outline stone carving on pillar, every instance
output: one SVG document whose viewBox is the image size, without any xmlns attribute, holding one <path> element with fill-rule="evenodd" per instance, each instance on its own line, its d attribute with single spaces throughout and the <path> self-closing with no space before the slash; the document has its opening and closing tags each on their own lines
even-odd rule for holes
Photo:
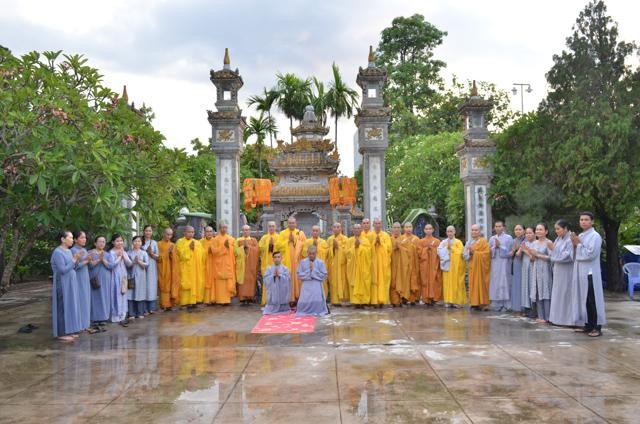
<svg viewBox="0 0 640 424">
<path fill-rule="evenodd" d="M 470 229 L 472 224 L 479 224 L 485 236 L 490 236 L 492 225 L 491 205 L 488 198 L 491 181 L 493 177 L 493 169 L 490 158 L 495 153 L 496 147 L 495 142 L 489 138 L 489 133 L 487 127 L 487 113 L 491 110 L 493 103 L 491 99 L 485 99 L 478 95 L 476 84 L 474 80 L 470 98 L 459 107 L 459 111 L 464 119 L 464 126 L 463 143 L 456 148 L 456 153 L 460 160 L 460 177 L 464 185 L 466 238 L 470 239 Z"/>
<path fill-rule="evenodd" d="M 383 99 L 383 89 L 387 80 L 387 74 L 385 70 L 376 66 L 372 46 L 370 46 L 368 61 L 368 66 L 364 68 L 360 67 L 356 81 L 362 90 L 362 101 L 361 106 L 355 118 L 355 122 L 358 128 L 358 150 L 363 156 L 363 178 L 364 216 L 371 219 L 378 218 L 382 219 L 383 225 L 387 227 L 386 212 L 385 168 L 384 156 L 388 145 L 388 127 L 391 115 L 390 108 L 385 107 Z"/>
<path fill-rule="evenodd" d="M 222 69 L 217 71 L 210 70 L 210 79 L 216 88 L 216 112 L 208 111 L 208 120 L 212 127 L 211 147 L 216 157 L 216 222 L 226 222 L 229 227 L 229 233 L 235 237 L 240 234 L 240 195 L 239 166 L 243 145 L 242 133 L 246 125 L 245 118 L 241 116 L 241 111 L 238 106 L 238 91 L 244 84 L 238 70 L 231 70 L 228 49 L 226 49 Z"/>
</svg>

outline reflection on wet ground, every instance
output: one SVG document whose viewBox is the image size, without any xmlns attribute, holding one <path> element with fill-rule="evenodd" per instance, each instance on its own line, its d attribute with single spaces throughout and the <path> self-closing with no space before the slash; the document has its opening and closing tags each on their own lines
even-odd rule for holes
<svg viewBox="0 0 640 424">
<path fill-rule="evenodd" d="M 319 319 L 314 334 L 250 334 L 261 313 L 257 307 L 205 307 L 194 313 L 178 312 L 162 313 L 134 323 L 127 329 L 111 325 L 105 333 L 82 337 L 72 344 L 63 344 L 50 338 L 48 287 L 31 283 L 14 290 L 0 305 L 0 422 L 87 422 L 304 423 L 547 422 L 639 422 L 637 409 L 640 404 L 640 304 L 618 297 L 607 302 L 610 324 L 602 338 L 592 340 L 571 330 L 540 325 L 512 315 L 425 307 L 356 311 L 349 308 L 334 308 L 332 316 Z M 30 322 L 40 328 L 31 334 L 16 334 L 17 329 Z"/>
</svg>

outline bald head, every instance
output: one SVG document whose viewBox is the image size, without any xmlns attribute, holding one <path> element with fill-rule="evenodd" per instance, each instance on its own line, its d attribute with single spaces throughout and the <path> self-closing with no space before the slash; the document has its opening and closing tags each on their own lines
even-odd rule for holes
<svg viewBox="0 0 640 424">
<path fill-rule="evenodd" d="M 352 228 L 352 233 L 353 231 L 354 236 L 360 236 L 362 231 L 362 225 L 360 224 L 354 224 Z"/>
<path fill-rule="evenodd" d="M 482 230 L 480 225 L 478 224 L 473 224 L 471 227 L 471 235 L 473 239 L 477 239 L 481 237 L 482 235 Z"/>
<path fill-rule="evenodd" d="M 312 228 L 311 233 L 313 239 L 318 238 L 320 234 L 320 228 L 318 225 L 314 225 Z"/>
<path fill-rule="evenodd" d="M 209 240 L 210 239 L 214 236 L 214 231 L 212 227 L 210 226 L 206 226 L 204 232 L 205 238 Z"/>
<path fill-rule="evenodd" d="M 267 226 L 268 231 L 270 234 L 274 234 L 276 230 L 276 225 L 275 221 L 268 221 Z"/>
<path fill-rule="evenodd" d="M 287 221 L 288 228 L 292 231 L 296 229 L 297 226 L 297 222 L 295 217 L 289 217 Z"/>
<path fill-rule="evenodd" d="M 333 224 L 332 229 L 334 236 L 336 236 L 340 234 L 342 232 L 341 223 L 337 222 Z"/>
<path fill-rule="evenodd" d="M 193 238 L 195 234 L 195 230 L 193 226 L 187 225 L 184 229 L 184 237 L 188 240 Z"/>
<path fill-rule="evenodd" d="M 164 230 L 163 234 L 163 238 L 165 241 L 169 241 L 171 240 L 173 236 L 173 232 L 172 228 L 168 227 Z"/>
<path fill-rule="evenodd" d="M 373 221 L 373 225 L 375 232 L 379 233 L 382 229 L 382 222 L 380 218 L 374 218 Z"/>
<path fill-rule="evenodd" d="M 317 248 L 314 244 L 310 245 L 307 251 L 307 255 L 309 259 L 309 260 L 313 262 L 315 260 L 317 252 Z"/>
<path fill-rule="evenodd" d="M 248 225 L 243 225 L 242 230 L 242 236 L 245 237 L 250 237 L 251 233 L 251 227 Z"/>
<path fill-rule="evenodd" d="M 394 222 L 392 225 L 392 235 L 397 236 L 399 236 L 401 233 L 401 224 L 398 222 Z"/>
<path fill-rule="evenodd" d="M 226 235 L 228 230 L 228 226 L 226 222 L 224 221 L 220 221 L 218 224 L 218 229 L 220 234 L 222 235 Z"/>
<path fill-rule="evenodd" d="M 362 221 L 362 230 L 365 231 L 369 231 L 371 227 L 371 223 L 369 218 L 364 218 Z"/>
<path fill-rule="evenodd" d="M 404 234 L 409 235 L 413 234 L 413 226 L 411 222 L 408 222 L 404 224 Z"/>
</svg>

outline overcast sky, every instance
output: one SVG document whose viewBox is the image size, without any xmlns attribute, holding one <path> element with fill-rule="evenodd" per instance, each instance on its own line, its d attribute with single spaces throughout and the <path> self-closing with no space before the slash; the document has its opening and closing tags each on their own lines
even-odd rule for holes
<svg viewBox="0 0 640 424">
<path fill-rule="evenodd" d="M 230 49 L 232 69 L 238 67 L 245 83 L 239 95 L 245 117 L 256 113 L 246 106 L 246 98 L 274 85 L 276 72 L 293 72 L 302 76 L 315 76 L 328 82 L 332 61 L 339 66 L 344 79 L 357 89 L 355 81 L 359 66 L 365 66 L 369 44 L 378 45 L 381 31 L 396 17 L 419 13 L 448 34 L 435 56 L 447 63 L 446 80 L 454 74 L 460 78 L 492 81 L 500 88 L 510 90 L 514 82 L 531 83 L 532 94 L 525 93 L 524 110 L 533 110 L 546 93 L 545 74 L 552 64 L 552 55 L 561 52 L 578 13 L 586 4 L 586 0 L 484 1 L 408 0 L 304 0 L 286 1 L 198 0 L 164 1 L 155 0 L 65 1 L 0 0 L 0 43 L 18 54 L 33 50 L 62 50 L 86 55 L 104 76 L 105 84 L 118 92 L 127 84 L 130 101 L 151 106 L 156 114 L 155 127 L 165 135 L 167 146 L 188 148 L 190 139 L 208 140 L 211 130 L 206 118 L 206 109 L 214 109 L 215 91 L 209 80 L 209 69 L 221 69 L 225 46 Z M 636 23 L 640 12 L 639 3 L 623 0 L 608 0 L 609 13 L 619 24 L 621 39 L 640 41 L 640 26 Z M 338 126 L 339 149 L 342 159 L 340 170 L 347 175 L 353 174 L 353 120 L 341 119 Z M 288 141 L 288 120 L 279 115 L 280 138 Z M 520 95 L 512 97 L 512 107 L 520 110 Z"/>
</svg>

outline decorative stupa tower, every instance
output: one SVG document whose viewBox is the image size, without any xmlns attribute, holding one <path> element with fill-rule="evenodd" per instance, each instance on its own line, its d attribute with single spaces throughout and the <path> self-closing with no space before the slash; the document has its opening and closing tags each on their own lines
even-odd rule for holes
<svg viewBox="0 0 640 424">
<path fill-rule="evenodd" d="M 223 69 L 216 71 L 210 70 L 210 79 L 216 88 L 217 99 L 216 104 L 217 112 L 208 111 L 208 120 L 212 127 L 211 147 L 216 157 L 216 222 L 224 222 L 229 226 L 228 232 L 237 237 L 240 233 L 240 190 L 239 169 L 240 157 L 243 147 L 243 131 L 246 126 L 245 118 L 241 116 L 241 111 L 238 106 L 238 91 L 244 84 L 238 70 L 231 70 L 228 49 L 225 49 Z"/>
<path fill-rule="evenodd" d="M 291 131 L 296 140 L 288 144 L 278 140 L 278 154 L 269 161 L 269 168 L 277 178 L 271 192 L 271 205 L 263 208 L 262 223 L 263 230 L 267 231 L 267 221 L 274 220 L 280 226 L 291 216 L 295 217 L 299 228 L 309 234 L 313 225 L 319 225 L 322 232 L 326 232 L 331 224 L 332 209 L 329 203 L 329 179 L 335 176 L 339 163 L 339 155 L 334 151 L 334 143 L 324 137 L 330 132 L 317 118 L 313 106 L 306 106 L 302 123 Z"/>
<path fill-rule="evenodd" d="M 388 127 L 391 115 L 390 108 L 384 106 L 383 89 L 387 79 L 387 74 L 385 70 L 375 65 L 375 58 L 372 46 L 370 46 L 368 61 L 368 66 L 364 68 L 360 67 L 356 82 L 362 89 L 362 103 L 355 120 L 358 130 L 358 141 L 359 151 L 363 156 L 363 182 L 364 216 L 371 219 L 378 218 L 382 219 L 383 225 L 387 225 L 386 218 L 385 160 L 384 160 L 385 152 L 388 146 Z"/>
</svg>

